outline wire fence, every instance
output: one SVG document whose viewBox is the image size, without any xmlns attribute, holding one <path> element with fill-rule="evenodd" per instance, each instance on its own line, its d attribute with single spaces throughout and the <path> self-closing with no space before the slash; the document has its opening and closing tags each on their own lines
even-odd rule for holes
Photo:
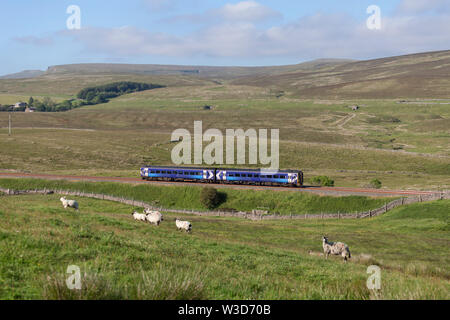
<svg viewBox="0 0 450 320">
<path fill-rule="evenodd" d="M 16 190 L 0 188 L 0 191 L 6 195 L 45 194 L 43 195 L 55 194 L 91 198 L 116 202 L 136 207 L 148 208 L 154 210 L 176 213 L 204 216 L 235 217 L 243 218 L 253 220 L 274 220 L 303 219 L 360 219 L 373 217 L 381 215 L 397 207 L 414 203 L 446 199 L 450 199 L 450 191 L 426 195 L 404 197 L 392 201 L 376 209 L 358 213 L 329 213 L 299 214 L 295 213 L 287 214 L 264 214 L 260 213 L 255 209 L 253 213 L 238 211 L 239 212 L 229 211 L 204 211 L 180 209 L 173 209 L 161 207 L 157 207 L 143 201 L 102 194 L 88 193 L 81 191 L 55 190 L 42 189 L 26 190 Z"/>
</svg>

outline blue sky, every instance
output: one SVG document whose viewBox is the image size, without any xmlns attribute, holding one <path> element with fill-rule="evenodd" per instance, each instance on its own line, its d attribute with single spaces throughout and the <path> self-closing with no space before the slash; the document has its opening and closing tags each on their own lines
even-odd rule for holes
<svg viewBox="0 0 450 320">
<path fill-rule="evenodd" d="M 208 65 L 270 65 L 293 64 L 317 58 L 344 58 L 365 59 L 419 52 L 450 49 L 450 0 L 317 0 L 313 1 L 253 0 L 234 1 L 228 0 L 96 0 L 13 0 L 3 0 L 0 13 L 0 60 L 0 74 L 6 74 L 28 69 L 45 69 L 50 65 L 91 62 Z M 78 5 L 81 11 L 81 30 L 68 30 L 65 23 L 69 16 L 65 11 L 69 5 Z M 369 30 L 365 24 L 369 16 L 366 11 L 368 5 L 377 5 L 381 10 L 381 30 Z"/>
</svg>

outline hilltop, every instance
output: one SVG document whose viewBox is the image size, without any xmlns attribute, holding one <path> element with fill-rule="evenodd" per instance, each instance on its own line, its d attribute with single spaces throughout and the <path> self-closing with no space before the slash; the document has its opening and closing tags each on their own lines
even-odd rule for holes
<svg viewBox="0 0 450 320">
<path fill-rule="evenodd" d="M 169 86 L 224 84 L 243 85 L 285 91 L 287 96 L 306 98 L 350 99 L 421 98 L 450 98 L 450 50 L 444 51 L 422 53 L 360 61 L 341 59 L 320 59 L 293 65 L 256 67 L 187 66 L 143 64 L 77 64 L 50 66 L 46 71 L 28 71 L 0 77 L 0 92 L 11 94 L 31 93 L 36 94 L 50 94 L 47 88 L 52 87 L 52 94 L 73 94 L 87 85 L 97 85 L 115 81 L 140 81 L 157 82 Z"/>
<path fill-rule="evenodd" d="M 252 76 L 246 77 L 233 81 L 233 84 L 242 85 L 249 85 L 263 87 L 276 87 L 290 92 L 293 96 L 311 98 L 321 97 L 336 98 L 375 98 L 375 99 L 408 97 L 421 98 L 450 98 L 450 50 L 446 51 L 423 53 L 356 62 L 344 63 L 328 68 L 311 71 L 299 71 L 287 72 L 275 75 Z"/>
</svg>

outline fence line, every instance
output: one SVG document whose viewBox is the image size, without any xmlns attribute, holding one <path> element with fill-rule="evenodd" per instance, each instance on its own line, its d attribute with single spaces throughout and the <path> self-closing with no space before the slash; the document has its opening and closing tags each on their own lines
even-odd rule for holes
<svg viewBox="0 0 450 320">
<path fill-rule="evenodd" d="M 220 211 L 202 211 L 178 209 L 170 209 L 154 206 L 143 201 L 139 201 L 132 199 L 127 199 L 123 197 L 119 197 L 103 194 L 86 193 L 81 191 L 53 190 L 49 190 L 45 189 L 41 190 L 36 189 L 32 190 L 15 190 L 0 188 L 0 192 L 9 195 L 38 194 L 56 194 L 92 198 L 117 202 L 137 207 L 149 208 L 155 210 L 185 214 L 190 214 L 204 216 L 212 216 L 235 217 L 243 218 L 253 220 L 262 220 L 315 219 L 354 219 L 369 218 L 381 215 L 397 207 L 413 203 L 437 200 L 450 199 L 450 193 L 449 191 L 428 195 L 424 195 L 404 197 L 384 204 L 382 207 L 364 212 L 352 213 L 339 213 L 301 214 L 291 214 L 287 215 L 273 214 L 270 215 L 244 212 Z"/>
</svg>

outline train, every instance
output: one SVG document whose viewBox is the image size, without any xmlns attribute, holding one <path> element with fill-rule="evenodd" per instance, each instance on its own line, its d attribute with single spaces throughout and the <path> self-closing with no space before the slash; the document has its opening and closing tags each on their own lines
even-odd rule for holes
<svg viewBox="0 0 450 320">
<path fill-rule="evenodd" d="M 243 169 L 221 168 L 180 167 L 166 166 L 145 166 L 140 169 L 141 179 L 149 181 L 170 181 L 227 184 L 260 185 L 258 186 L 278 186 L 303 187 L 303 172 L 299 170 L 279 170 L 275 173 L 267 173 L 258 169 Z"/>
</svg>

